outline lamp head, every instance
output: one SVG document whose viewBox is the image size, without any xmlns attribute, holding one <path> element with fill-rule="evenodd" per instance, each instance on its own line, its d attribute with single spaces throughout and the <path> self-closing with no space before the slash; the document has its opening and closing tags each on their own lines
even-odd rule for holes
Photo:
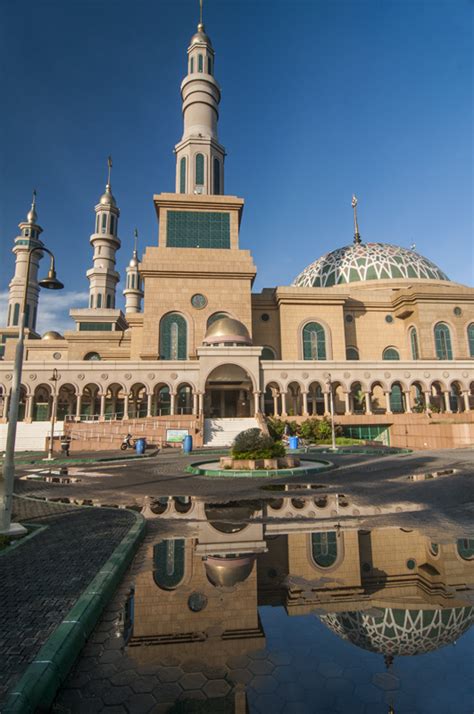
<svg viewBox="0 0 474 714">
<path fill-rule="evenodd" d="M 59 290 L 64 288 L 64 285 L 57 279 L 55 270 L 52 268 L 49 269 L 47 277 L 39 280 L 39 286 L 43 288 L 54 290 Z"/>
</svg>

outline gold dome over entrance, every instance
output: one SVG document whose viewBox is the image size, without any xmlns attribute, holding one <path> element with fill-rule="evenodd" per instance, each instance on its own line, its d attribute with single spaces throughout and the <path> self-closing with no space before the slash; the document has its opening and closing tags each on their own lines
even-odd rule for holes
<svg viewBox="0 0 474 714">
<path fill-rule="evenodd" d="M 243 345 L 250 346 L 252 342 L 248 331 L 244 324 L 235 318 L 227 317 L 223 317 L 214 321 L 208 328 L 203 343 L 205 345 L 229 345 Z"/>
</svg>

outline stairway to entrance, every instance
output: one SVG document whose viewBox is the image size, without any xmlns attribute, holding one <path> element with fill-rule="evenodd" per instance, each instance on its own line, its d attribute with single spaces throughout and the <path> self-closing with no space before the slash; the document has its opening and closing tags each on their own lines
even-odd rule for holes
<svg viewBox="0 0 474 714">
<path fill-rule="evenodd" d="M 237 435 L 242 431 L 252 428 L 260 428 L 256 418 L 222 418 L 220 419 L 204 419 L 204 445 L 208 447 L 223 447 L 230 446 Z"/>
</svg>

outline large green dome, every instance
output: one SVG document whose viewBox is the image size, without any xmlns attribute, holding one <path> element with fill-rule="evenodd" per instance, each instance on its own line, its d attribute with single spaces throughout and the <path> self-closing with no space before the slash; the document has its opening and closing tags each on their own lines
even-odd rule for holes
<svg viewBox="0 0 474 714">
<path fill-rule="evenodd" d="M 304 287 L 331 287 L 335 285 L 365 281 L 395 279 L 393 280 L 413 279 L 440 280 L 450 280 L 434 263 L 412 250 L 389 244 L 379 243 L 355 243 L 350 245 L 331 251 L 306 267 L 293 281 L 293 286 Z"/>
</svg>

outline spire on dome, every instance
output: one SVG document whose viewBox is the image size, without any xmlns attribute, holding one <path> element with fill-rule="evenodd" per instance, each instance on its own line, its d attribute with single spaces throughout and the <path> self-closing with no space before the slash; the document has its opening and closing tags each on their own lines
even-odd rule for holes
<svg viewBox="0 0 474 714">
<path fill-rule="evenodd" d="M 109 154 L 107 161 L 108 168 L 106 188 L 105 193 L 101 197 L 99 203 L 103 205 L 109 205 L 116 206 L 116 202 L 114 197 L 111 191 L 111 176 L 112 162 L 112 158 Z"/>
<path fill-rule="evenodd" d="M 358 244 L 362 243 L 359 231 L 357 216 L 357 207 L 358 201 L 357 197 L 353 194 L 351 204 L 353 209 L 354 217 L 354 244 Z"/>
<path fill-rule="evenodd" d="M 36 224 L 37 220 L 36 203 L 36 197 L 37 193 L 35 188 L 33 191 L 31 207 L 27 215 L 27 223 L 32 224 Z"/>
</svg>

